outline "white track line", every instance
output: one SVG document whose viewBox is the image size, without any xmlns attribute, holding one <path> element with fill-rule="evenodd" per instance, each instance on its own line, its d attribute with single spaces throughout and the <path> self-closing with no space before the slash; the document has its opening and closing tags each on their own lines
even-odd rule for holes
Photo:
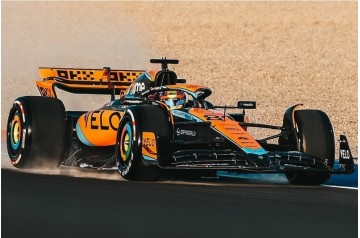
<svg viewBox="0 0 360 238">
<path fill-rule="evenodd" d="M 343 186 L 329 185 L 323 185 L 321 186 L 327 187 L 340 188 L 345 189 L 358 190 L 358 188 L 356 187 L 349 187 Z"/>
</svg>

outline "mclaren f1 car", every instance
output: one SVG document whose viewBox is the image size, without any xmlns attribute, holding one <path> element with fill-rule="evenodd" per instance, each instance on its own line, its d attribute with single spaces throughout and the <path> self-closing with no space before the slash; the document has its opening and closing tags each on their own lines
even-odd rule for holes
<svg viewBox="0 0 360 238">
<path fill-rule="evenodd" d="M 185 170 L 194 173 L 220 171 L 244 173 L 285 173 L 290 183 L 316 185 L 325 183 L 332 174 L 350 173 L 354 172 L 354 161 L 346 137 L 340 134 L 339 165 L 334 166 L 335 154 L 335 143 L 333 127 L 329 118 L 322 110 L 300 110 L 301 104 L 294 105 L 285 110 L 281 126 L 253 123 L 248 122 L 245 110 L 256 108 L 256 101 L 239 101 L 236 106 L 215 106 L 207 100 L 212 91 L 206 86 L 187 84 L 185 79 L 178 78 L 176 73 L 168 68 L 168 64 L 177 64 L 179 60 L 162 59 L 150 59 L 150 63 L 161 64 L 161 70 L 114 70 L 107 67 L 100 69 L 39 68 L 41 80 L 35 82 L 42 96 L 24 96 L 16 99 L 10 111 L 7 124 L 7 149 L 12 164 L 19 168 L 31 168 L 44 165 L 61 166 L 74 166 L 100 170 L 117 169 L 126 180 L 157 180 L 165 170 Z M 108 94 L 112 99 L 97 110 L 85 111 L 67 111 L 56 93 L 55 88 L 78 94 Z M 257 139 L 247 132 L 249 127 L 272 129 L 277 132 L 267 138 Z M 227 113 L 228 108 L 239 108 L 239 113 Z"/>
</svg>

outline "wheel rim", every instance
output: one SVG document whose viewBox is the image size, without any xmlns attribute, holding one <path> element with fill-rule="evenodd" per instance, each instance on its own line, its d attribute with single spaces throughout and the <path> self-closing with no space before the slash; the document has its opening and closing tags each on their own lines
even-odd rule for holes
<svg viewBox="0 0 360 238">
<path fill-rule="evenodd" d="M 122 130 L 120 140 L 120 149 L 119 147 L 120 153 L 120 164 L 125 167 L 126 167 L 131 159 L 132 152 L 131 154 L 132 146 L 132 138 L 133 140 L 132 133 L 130 123 L 126 123 Z"/>
<path fill-rule="evenodd" d="M 7 128 L 7 142 L 9 155 L 12 162 L 14 162 L 20 158 L 19 156 L 21 153 L 21 146 L 23 139 L 22 131 L 24 127 L 21 114 L 18 108 L 13 108 L 13 109 L 10 113 Z"/>
<path fill-rule="evenodd" d="M 21 122 L 20 118 L 16 113 L 15 115 L 9 126 L 10 126 L 10 138 L 11 145 L 14 150 L 17 150 L 19 147 L 21 139 Z"/>
</svg>

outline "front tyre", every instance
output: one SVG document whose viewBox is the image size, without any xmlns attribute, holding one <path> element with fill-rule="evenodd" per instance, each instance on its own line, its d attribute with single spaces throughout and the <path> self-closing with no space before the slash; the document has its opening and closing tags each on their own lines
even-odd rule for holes
<svg viewBox="0 0 360 238">
<path fill-rule="evenodd" d="M 128 111 L 122 119 L 118 128 L 116 144 L 116 149 L 115 153 L 117 166 L 121 176 L 127 180 L 147 181 L 151 181 L 156 180 L 161 176 L 161 170 L 157 167 L 147 167 L 144 163 L 142 157 L 142 129 L 140 120 L 134 120 Z"/>
<path fill-rule="evenodd" d="M 34 96 L 19 97 L 13 104 L 9 114 L 7 125 L 7 148 L 9 157 L 14 167 L 21 168 L 31 168 L 44 166 L 51 167 L 58 167 L 64 158 L 66 143 L 66 117 L 64 105 L 60 100 L 53 98 Z"/>
<path fill-rule="evenodd" d="M 131 123 L 131 119 L 129 116 L 125 116 L 122 120 L 117 133 L 116 155 L 116 159 L 119 171 L 122 177 L 129 180 L 135 180 L 137 172 L 139 168 L 140 155 L 139 150 L 139 145 L 136 140 L 133 129 Z M 135 137 L 135 142 L 134 140 Z"/>
<path fill-rule="evenodd" d="M 327 165 L 329 169 L 333 168 L 335 155 L 335 144 L 333 128 L 329 117 L 323 112 L 319 110 L 300 110 L 295 112 L 295 117 L 297 136 L 297 147 L 299 151 L 312 155 L 317 158 L 327 161 Z M 330 174 L 302 172 L 286 172 L 285 174 L 289 182 L 293 184 L 304 185 L 317 185 L 325 183 L 330 178 Z"/>
</svg>

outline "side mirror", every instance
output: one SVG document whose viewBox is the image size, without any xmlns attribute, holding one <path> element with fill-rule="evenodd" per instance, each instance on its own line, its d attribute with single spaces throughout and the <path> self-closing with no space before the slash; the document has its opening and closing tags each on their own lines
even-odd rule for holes
<svg viewBox="0 0 360 238">
<path fill-rule="evenodd" d="M 238 103 L 237 108 L 242 109 L 256 109 L 256 101 L 238 101 Z"/>
<path fill-rule="evenodd" d="M 186 79 L 177 79 L 177 83 L 186 83 Z"/>
</svg>

